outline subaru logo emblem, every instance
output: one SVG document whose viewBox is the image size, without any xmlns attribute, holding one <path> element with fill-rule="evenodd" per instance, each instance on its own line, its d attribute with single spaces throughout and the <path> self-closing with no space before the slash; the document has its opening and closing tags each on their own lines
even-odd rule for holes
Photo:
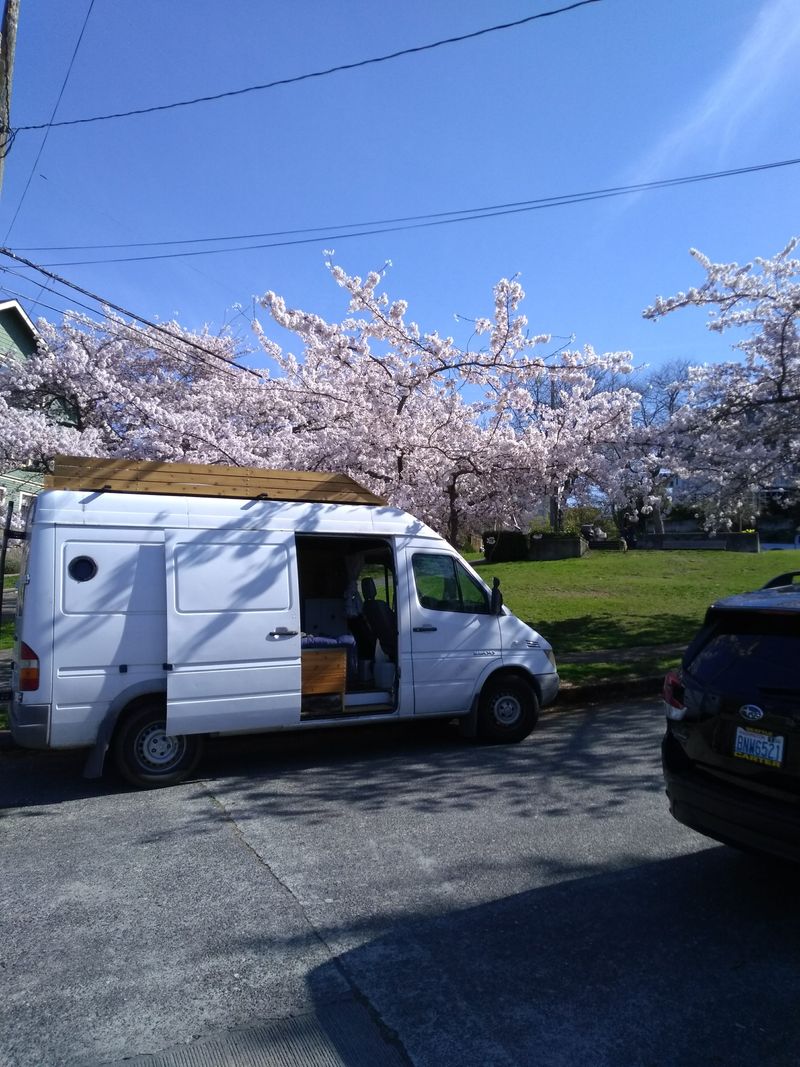
<svg viewBox="0 0 800 1067">
<path fill-rule="evenodd" d="M 746 704 L 739 708 L 739 714 L 748 721 L 752 722 L 757 721 L 763 718 L 764 714 L 763 710 L 758 706 L 751 704 Z"/>
</svg>

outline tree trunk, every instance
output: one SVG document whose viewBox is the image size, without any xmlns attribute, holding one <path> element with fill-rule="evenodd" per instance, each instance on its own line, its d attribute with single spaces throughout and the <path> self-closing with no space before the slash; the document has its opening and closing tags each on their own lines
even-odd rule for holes
<svg viewBox="0 0 800 1067">
<path fill-rule="evenodd" d="M 549 499 L 549 519 L 552 532 L 557 533 L 561 532 L 563 521 L 563 512 L 559 505 L 559 499 L 557 495 L 552 495 Z"/>
<path fill-rule="evenodd" d="M 656 534 L 664 534 L 664 525 L 660 505 L 654 505 L 652 516 Z"/>
<path fill-rule="evenodd" d="M 457 492 L 454 477 L 448 486 L 446 491 L 448 499 L 448 541 L 453 547 L 457 547 L 457 540 L 459 532 L 459 517 L 456 504 L 457 498 Z"/>
</svg>

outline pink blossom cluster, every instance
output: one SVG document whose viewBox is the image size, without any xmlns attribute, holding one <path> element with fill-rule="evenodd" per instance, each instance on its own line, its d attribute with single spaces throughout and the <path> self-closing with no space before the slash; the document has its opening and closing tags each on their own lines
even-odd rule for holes
<svg viewBox="0 0 800 1067">
<path fill-rule="evenodd" d="M 72 313 L 58 326 L 40 321 L 41 346 L 28 361 L 6 360 L 0 368 L 0 463 L 5 468 L 45 464 L 57 453 L 346 472 L 392 502 L 415 513 L 455 541 L 494 523 L 524 527 L 546 500 L 558 509 L 570 501 L 608 500 L 621 517 L 662 510 L 684 490 L 703 496 L 716 523 L 757 486 L 781 476 L 796 478 L 800 438 L 797 318 L 800 296 L 794 241 L 779 256 L 744 267 L 714 263 L 695 253 L 708 278 L 702 286 L 657 302 L 644 313 L 652 319 L 691 304 L 710 308 L 712 329 L 744 328 L 739 358 L 723 365 L 677 368 L 636 381 L 629 352 L 551 351 L 547 334 L 532 335 L 520 308 L 525 295 L 517 278 L 496 284 L 492 314 L 474 319 L 474 335 L 466 347 L 437 332 L 425 332 L 408 315 L 408 304 L 382 292 L 383 274 L 350 275 L 333 262 L 328 265 L 333 280 L 347 295 L 346 317 L 336 323 L 292 307 L 271 291 L 260 302 L 275 324 L 297 337 L 297 352 L 283 349 L 254 321 L 254 333 L 268 368 L 251 374 L 234 365 L 243 355 L 230 335 L 188 331 L 174 322 L 161 329 L 141 327 L 110 313 L 100 322 Z"/>
</svg>

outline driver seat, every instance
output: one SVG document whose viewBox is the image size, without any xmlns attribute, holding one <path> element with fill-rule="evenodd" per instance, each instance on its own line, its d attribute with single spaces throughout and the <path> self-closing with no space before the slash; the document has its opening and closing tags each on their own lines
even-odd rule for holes
<svg viewBox="0 0 800 1067">
<path fill-rule="evenodd" d="M 370 577 L 362 578 L 361 586 L 363 601 L 363 613 L 370 627 L 380 644 L 383 651 L 392 663 L 397 663 L 397 623 L 395 613 L 385 601 L 378 600 L 376 596 L 377 591 L 374 579 Z"/>
</svg>

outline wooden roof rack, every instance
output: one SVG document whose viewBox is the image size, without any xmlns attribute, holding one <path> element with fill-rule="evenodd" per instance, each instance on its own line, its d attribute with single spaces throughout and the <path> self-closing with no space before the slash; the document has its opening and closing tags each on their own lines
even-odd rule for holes
<svg viewBox="0 0 800 1067">
<path fill-rule="evenodd" d="M 113 460 L 58 455 L 54 457 L 52 474 L 45 477 L 45 488 L 103 492 L 117 492 L 291 501 L 383 505 L 387 502 L 343 474 L 312 471 L 291 471 L 151 461 Z"/>
</svg>

